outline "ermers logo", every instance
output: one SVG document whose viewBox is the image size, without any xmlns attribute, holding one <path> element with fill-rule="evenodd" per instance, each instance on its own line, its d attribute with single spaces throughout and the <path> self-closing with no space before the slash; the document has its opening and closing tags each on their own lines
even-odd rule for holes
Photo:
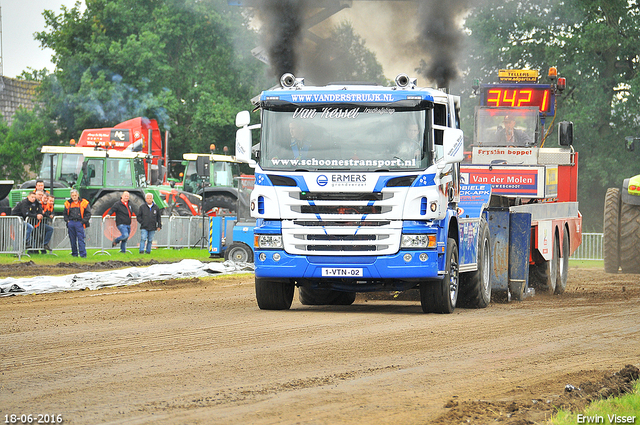
<svg viewBox="0 0 640 425">
<path fill-rule="evenodd" d="M 366 183 L 366 175 L 362 174 L 333 174 L 332 177 L 332 183 Z"/>
<path fill-rule="evenodd" d="M 367 179 L 365 174 L 331 174 L 331 186 L 335 188 L 340 187 L 349 187 L 366 186 L 366 181 Z"/>
<path fill-rule="evenodd" d="M 322 187 L 326 186 L 328 182 L 328 179 L 326 175 L 319 175 L 316 180 L 317 184 Z"/>
</svg>

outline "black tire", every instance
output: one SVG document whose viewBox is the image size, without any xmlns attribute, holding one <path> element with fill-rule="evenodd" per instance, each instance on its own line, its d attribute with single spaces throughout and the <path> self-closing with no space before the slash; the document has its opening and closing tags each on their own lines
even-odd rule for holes
<svg viewBox="0 0 640 425">
<path fill-rule="evenodd" d="M 541 255 L 536 255 L 535 258 L 537 258 L 536 263 L 529 266 L 529 284 L 542 293 L 554 294 L 556 290 L 558 278 L 558 273 L 557 271 L 559 264 L 556 251 L 559 253 L 558 241 L 554 231 L 554 235 L 552 243 L 552 252 L 553 258 L 547 261 L 543 259 Z M 523 287 L 521 295 L 518 287 L 515 291 L 517 294 L 511 291 L 512 298 L 516 300 L 520 300 L 524 299 L 524 289 Z"/>
<path fill-rule="evenodd" d="M 446 251 L 446 259 L 445 268 L 446 272 L 442 280 L 425 281 L 420 284 L 420 292 L 421 306 L 424 313 L 439 313 L 450 314 L 455 310 L 459 289 L 459 255 L 456 241 L 448 237 Z"/>
<path fill-rule="evenodd" d="M 472 308 L 486 308 L 491 300 L 491 289 L 490 273 L 491 269 L 490 242 L 490 236 L 488 226 L 485 219 L 482 217 L 478 232 L 478 245 L 477 264 L 478 268 L 475 272 L 462 273 L 460 277 L 460 292 L 458 302 L 459 307 Z"/>
<path fill-rule="evenodd" d="M 568 229 L 564 229 L 562 248 L 562 255 L 560 258 L 560 249 L 558 246 L 558 268 L 556 286 L 554 294 L 563 294 L 566 289 L 568 278 L 569 261 L 570 251 L 570 241 L 569 236 Z"/>
<path fill-rule="evenodd" d="M 620 264 L 621 268 L 624 273 L 640 273 L 640 262 L 638 262 L 637 256 L 640 251 L 640 206 L 637 206 L 623 203 L 621 207 L 620 218 Z"/>
<path fill-rule="evenodd" d="M 204 206 L 205 212 L 210 211 L 214 207 L 226 209 L 235 214 L 237 207 L 237 200 L 231 196 L 222 194 L 207 195 L 204 202 Z"/>
<path fill-rule="evenodd" d="M 606 273 L 617 273 L 620 266 L 620 217 L 621 195 L 619 188 L 609 188 L 606 193 L 605 197 L 603 231 L 603 248 L 604 268 Z"/>
<path fill-rule="evenodd" d="M 121 199 L 122 191 L 106 193 L 95 201 L 91 207 L 91 211 L 92 217 L 104 217 L 109 209 L 118 201 Z M 145 202 L 144 200 L 135 194 L 130 194 L 130 200 L 129 198 L 130 207 L 133 213 L 137 214 L 140 208 Z"/>
<path fill-rule="evenodd" d="M 240 242 L 234 242 L 225 250 L 224 255 L 224 259 L 233 261 L 239 263 L 243 262 L 245 263 L 249 263 L 253 262 L 253 251 L 247 244 Z"/>
<path fill-rule="evenodd" d="M 352 305 L 356 297 L 356 292 L 346 292 L 322 289 L 317 289 L 301 286 L 299 289 L 299 299 L 302 305 Z"/>
<path fill-rule="evenodd" d="M 255 282 L 256 298 L 259 308 L 263 310 L 285 310 L 289 309 L 292 303 L 295 287 L 293 283 L 271 280 L 264 278 L 255 277 Z"/>
</svg>

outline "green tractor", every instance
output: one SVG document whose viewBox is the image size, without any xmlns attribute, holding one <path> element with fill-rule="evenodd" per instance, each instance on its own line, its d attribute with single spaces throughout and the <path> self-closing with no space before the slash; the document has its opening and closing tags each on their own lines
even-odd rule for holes
<svg viewBox="0 0 640 425">
<path fill-rule="evenodd" d="M 640 174 L 623 181 L 622 188 L 610 188 L 606 191 L 604 210 L 603 237 L 603 250 L 605 273 L 617 273 L 620 269 L 625 273 L 640 273 L 640 263 L 637 259 L 637 254 L 640 250 Z M 626 147 L 628 151 L 634 151 L 636 143 L 640 138 L 634 137 L 626 137 Z"/>
<path fill-rule="evenodd" d="M 234 176 L 239 175 L 239 163 L 234 156 L 215 154 L 184 153 L 183 158 L 184 171 L 183 178 L 183 191 L 199 195 L 203 198 L 203 207 L 206 214 L 212 214 L 215 209 L 235 213 L 238 200 L 238 190 Z"/>
<path fill-rule="evenodd" d="M 200 214 L 201 197 L 166 185 L 152 185 L 147 181 L 144 163 L 147 155 L 141 152 L 125 151 L 109 149 L 81 147 L 43 146 L 41 151 L 44 155 L 39 177 L 44 180 L 45 186 L 55 197 L 54 211 L 57 215 L 62 213 L 65 200 L 69 198 L 71 188 L 77 189 L 82 197 L 90 202 L 93 216 L 103 216 L 115 202 L 119 201 L 122 191 L 130 191 L 130 204 L 136 212 L 144 203 L 145 194 L 150 193 L 154 194 L 154 201 L 165 215 L 191 216 Z M 31 180 L 24 183 L 17 189 L 13 189 L 8 196 L 10 207 L 13 207 L 23 199 L 34 189 L 36 180 Z M 156 176 L 156 183 L 162 180 Z"/>
</svg>

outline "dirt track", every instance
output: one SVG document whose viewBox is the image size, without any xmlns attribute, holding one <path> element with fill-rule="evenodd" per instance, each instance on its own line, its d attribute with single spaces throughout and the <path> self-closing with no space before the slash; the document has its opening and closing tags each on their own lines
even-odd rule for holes
<svg viewBox="0 0 640 425">
<path fill-rule="evenodd" d="M 538 295 L 521 303 L 491 304 L 486 310 L 458 310 L 452 315 L 423 315 L 418 302 L 358 298 L 350 307 L 303 307 L 296 298 L 290 312 L 259 311 L 254 300 L 252 275 L 210 279 L 171 281 L 91 291 L 0 298 L 0 413 L 3 420 L 6 414 L 61 414 L 66 424 L 124 423 L 131 424 L 163 423 L 362 424 L 494 423 L 497 416 L 507 424 L 538 423 L 554 411 L 553 405 L 573 405 L 601 390 L 587 391 L 587 381 L 595 382 L 628 364 L 640 366 L 640 275 L 609 275 L 594 269 L 571 269 L 567 293 L 561 296 Z M 565 384 L 584 387 L 584 392 L 564 393 Z"/>
</svg>

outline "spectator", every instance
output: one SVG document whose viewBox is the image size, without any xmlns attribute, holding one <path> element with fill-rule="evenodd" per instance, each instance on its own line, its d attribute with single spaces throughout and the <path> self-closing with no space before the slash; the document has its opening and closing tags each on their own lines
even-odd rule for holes
<svg viewBox="0 0 640 425">
<path fill-rule="evenodd" d="M 158 207 L 153 201 L 153 194 L 147 193 L 145 196 L 146 203 L 140 207 L 137 217 L 138 222 L 142 225 L 140 230 L 141 238 L 139 252 L 141 254 L 145 252 L 145 243 L 146 245 L 146 253 L 150 255 L 152 243 L 156 230 L 160 231 L 162 227 L 160 211 Z"/>
<path fill-rule="evenodd" d="M 115 214 L 116 226 L 121 235 L 112 241 L 112 248 L 116 246 L 120 242 L 120 252 L 124 253 L 127 251 L 126 244 L 131 231 L 131 219 L 132 213 L 129 201 L 130 195 L 128 191 L 124 191 L 121 196 L 121 199 L 114 204 L 107 212 L 107 215 L 111 215 Z"/>
<path fill-rule="evenodd" d="M 42 179 L 38 179 L 37 181 L 36 179 L 35 189 L 36 193 L 38 191 L 42 191 L 45 193 L 46 193 L 45 189 L 45 185 L 43 180 Z"/>
<path fill-rule="evenodd" d="M 24 223 L 26 230 L 26 236 L 25 240 L 27 249 L 31 248 L 31 235 L 34 229 L 34 225 L 28 222 L 28 220 L 32 221 L 41 220 L 43 216 L 42 212 L 42 208 L 36 198 L 36 192 L 32 191 L 26 196 L 28 197 L 24 199 L 15 206 L 12 211 L 12 215 L 21 217 L 24 219 Z"/>
<path fill-rule="evenodd" d="M 44 229 L 43 249 L 40 253 L 44 254 L 48 251 L 52 251 L 49 244 L 54 230 L 51 224 L 54 216 L 53 207 L 53 200 L 50 204 L 49 198 L 52 198 L 45 192 L 40 190 L 36 190 L 36 199 L 40 202 L 43 213 L 43 219 L 41 220 L 34 226 L 36 229 L 43 225 L 45 230 Z"/>
<path fill-rule="evenodd" d="M 89 203 L 86 199 L 80 199 L 79 192 L 75 189 L 71 189 L 70 195 L 71 199 L 65 201 L 63 214 L 64 219 L 67 224 L 72 251 L 72 256 L 86 258 L 85 235 L 84 229 L 90 224 L 91 211 Z"/>
</svg>

